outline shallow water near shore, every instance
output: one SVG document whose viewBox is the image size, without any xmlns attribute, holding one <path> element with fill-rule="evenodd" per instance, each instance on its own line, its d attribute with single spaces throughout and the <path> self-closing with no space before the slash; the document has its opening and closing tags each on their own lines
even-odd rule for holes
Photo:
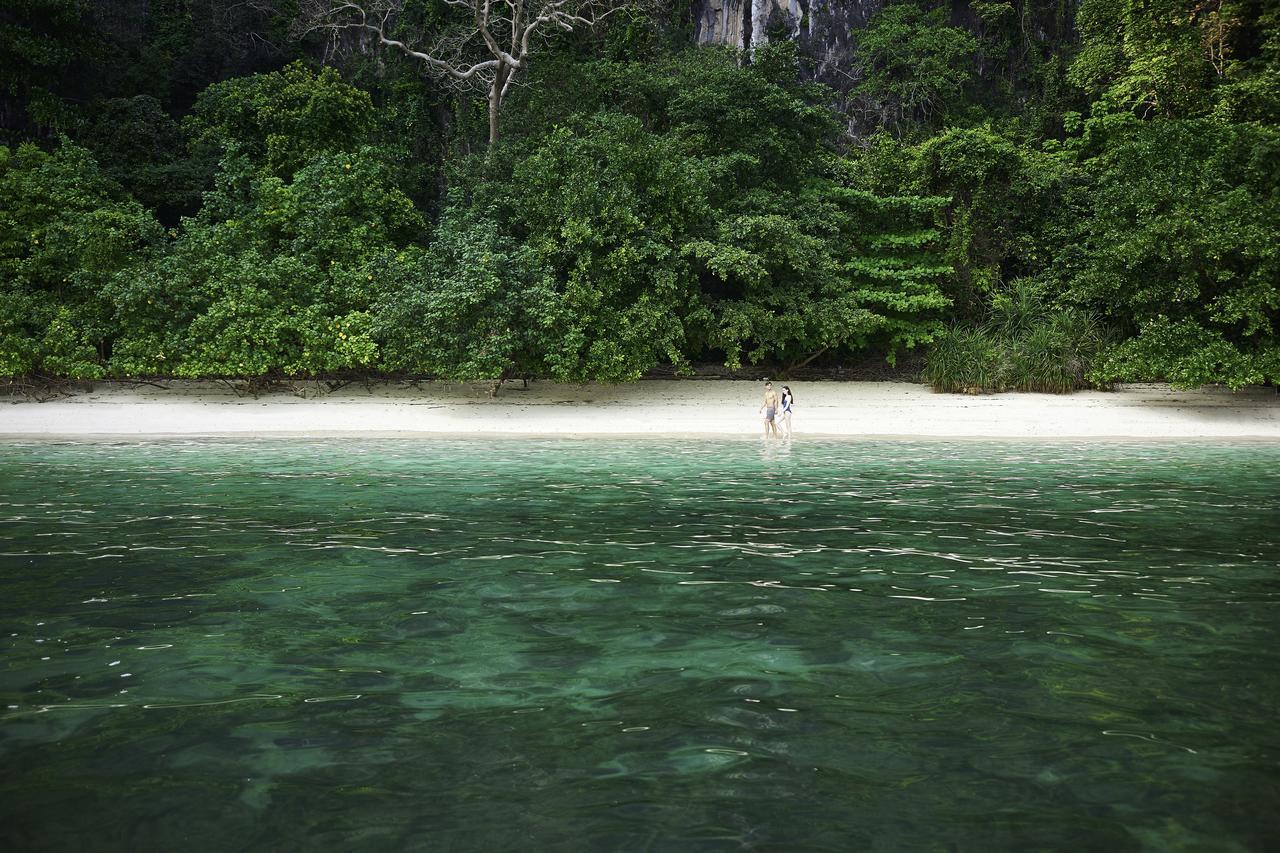
<svg viewBox="0 0 1280 853">
<path fill-rule="evenodd" d="M 0 444 L 0 847 L 17 850 L 437 850 L 1266 849 L 1280 837 L 1280 446 L 1266 445 L 987 442 L 388 440 L 339 439 Z"/>
</svg>

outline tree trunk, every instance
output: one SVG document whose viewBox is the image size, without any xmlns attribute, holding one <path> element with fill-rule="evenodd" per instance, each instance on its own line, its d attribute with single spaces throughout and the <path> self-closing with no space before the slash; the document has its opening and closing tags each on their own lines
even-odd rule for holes
<svg viewBox="0 0 1280 853">
<path fill-rule="evenodd" d="M 793 371 L 805 367 L 828 350 L 830 346 L 824 346 L 801 361 L 792 364 L 785 369 L 784 376 L 789 374 Z"/>
<path fill-rule="evenodd" d="M 489 96 L 489 147 L 491 148 L 497 143 L 499 136 L 499 118 L 502 100 L 502 95 L 511 70 L 503 63 L 498 69 L 492 84 Z"/>
<path fill-rule="evenodd" d="M 500 103 L 500 93 L 495 82 L 494 88 L 491 91 L 489 98 L 489 147 L 492 148 L 498 140 L 499 126 L 498 120 Z"/>
</svg>

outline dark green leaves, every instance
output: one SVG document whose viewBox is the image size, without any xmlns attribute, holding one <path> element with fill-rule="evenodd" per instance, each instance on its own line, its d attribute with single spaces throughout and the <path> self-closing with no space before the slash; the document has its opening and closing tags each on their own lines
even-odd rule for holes
<svg viewBox="0 0 1280 853">
<path fill-rule="evenodd" d="M 139 249 L 158 238 L 159 228 L 148 212 L 105 176 L 86 151 L 65 141 L 52 155 L 27 144 L 15 150 L 0 146 L 0 377 L 39 374 L 91 379 L 102 374 L 101 353 L 108 343 L 111 306 L 102 291 L 115 273 L 133 261 Z"/>
<path fill-rule="evenodd" d="M 1090 183 L 1075 247 L 1063 257 L 1071 272 L 1070 296 L 1101 305 L 1137 330 L 1139 339 L 1123 347 L 1103 371 L 1111 379 L 1164 378 L 1186 385 L 1220 381 L 1234 386 L 1272 379 L 1280 304 L 1280 135 L 1275 130 L 1254 125 L 1224 125 L 1209 121 L 1162 121 L 1146 123 L 1124 120 L 1106 122 L 1105 149 L 1088 163 Z"/>
</svg>

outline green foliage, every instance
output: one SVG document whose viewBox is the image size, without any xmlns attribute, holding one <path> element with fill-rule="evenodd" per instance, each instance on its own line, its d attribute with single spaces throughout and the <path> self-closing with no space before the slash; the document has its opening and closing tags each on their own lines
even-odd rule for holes
<svg viewBox="0 0 1280 853">
<path fill-rule="evenodd" d="M 938 337 L 928 356 L 922 377 L 935 391 L 949 393 L 980 393 L 986 391 L 1004 390 L 1003 371 L 1004 350 L 998 338 L 982 326 L 955 325 Z"/>
<path fill-rule="evenodd" d="M 913 122 L 931 125 L 959 102 L 962 91 L 972 78 L 971 61 L 979 46 L 973 36 L 961 28 L 948 26 L 944 9 L 924 10 L 908 1 L 886 6 L 875 15 L 864 29 L 855 31 L 853 36 L 863 67 L 863 79 L 854 91 L 863 101 L 862 110 L 873 126 L 888 128 L 900 132 Z"/>
<path fill-rule="evenodd" d="M 1062 390 L 1116 381 L 1168 379 L 1178 384 L 1276 382 L 1280 212 L 1280 7 L 1260 0 L 1084 0 L 1078 4 L 981 0 L 950 7 L 935 0 L 890 1 L 853 35 L 857 63 L 847 92 L 801 81 L 830 66 L 774 25 L 748 57 L 723 48 L 687 49 L 690 4 L 614 17 L 597 31 L 554 34 L 504 106 L 504 143 L 478 157 L 467 152 L 487 128 L 473 101 L 422 81 L 419 62 L 343 40 L 323 71 L 287 61 L 310 49 L 280 40 L 288 5 L 152 2 L 134 19 L 79 0 L 20 0 L 0 11 L 0 119 L 9 135 L 40 137 L 61 126 L 76 138 L 48 153 L 26 146 L 0 153 L 0 374 L 243 376 L 394 370 L 461 378 L 631 379 L 664 362 L 682 369 L 697 358 L 791 366 L 872 350 L 888 355 L 934 341 L 927 374 L 936 388 Z M 411 0 L 392 25 L 403 35 L 439 32 L 452 13 L 435 0 Z"/>
<path fill-rule="evenodd" d="M 713 177 L 725 192 L 740 193 L 753 187 L 791 187 L 822 167 L 827 153 L 834 149 L 840 125 L 825 104 L 832 96 L 822 85 L 798 83 L 797 56 L 791 45 L 770 45 L 757 48 L 754 65 L 742 67 L 731 52 L 719 50 L 688 51 L 678 55 L 666 67 L 621 68 L 620 88 L 627 87 L 627 78 L 637 72 L 645 76 L 658 110 L 654 129 L 678 137 L 689 154 L 704 159 L 714 170 Z"/>
<path fill-rule="evenodd" d="M 395 187 L 391 172 L 374 149 L 318 156 L 295 173 L 291 182 L 255 171 L 244 159 L 228 159 L 199 217 L 186 221 L 171 243 L 135 269 L 114 277 L 107 294 L 116 308 L 117 339 L 110 366 L 119 375 L 237 376 L 304 375 L 373 367 L 378 356 L 370 310 L 390 257 L 420 235 L 426 226 L 409 198 Z"/>
<path fill-rule="evenodd" d="M 316 157 L 338 151 L 351 151 L 369 143 L 376 119 L 370 95 L 343 82 L 334 68 L 325 67 L 318 75 L 297 61 L 276 72 L 237 78 L 213 85 L 201 93 L 186 126 L 196 144 L 221 152 L 236 150 L 277 177 L 286 179 Z"/>
<path fill-rule="evenodd" d="M 1090 374 L 1090 367 L 1103 348 L 1106 336 L 1096 317 L 1079 308 L 1067 306 L 1054 311 L 1020 335 L 1010 338 L 1004 375 L 1005 386 L 1014 390 L 1053 393 L 1065 393 L 1094 384 L 1105 385 L 1105 380 L 1100 381 Z"/>
<path fill-rule="evenodd" d="M 733 365 L 770 359 L 802 362 L 824 352 L 856 350 L 874 344 L 890 352 L 929 340 L 941 327 L 937 318 L 947 303 L 938 286 L 947 269 L 935 250 L 937 235 L 929 221 L 941 201 L 900 192 L 886 197 L 866 190 L 833 151 L 839 130 L 828 110 L 816 104 L 831 95 L 824 87 L 798 83 L 794 45 L 760 47 L 751 66 L 742 67 L 731 52 L 712 50 L 688 51 L 664 63 L 597 63 L 562 85 L 577 96 L 573 105 L 547 97 L 531 105 L 541 114 L 559 115 L 578 107 L 597 109 L 606 104 L 626 109 L 664 140 L 673 160 L 683 153 L 686 171 L 698 175 L 701 197 L 689 186 L 681 203 L 687 209 L 668 239 L 690 271 L 672 267 L 679 281 L 694 275 L 699 308 L 672 309 L 674 319 L 683 325 L 691 353 L 711 352 Z"/>
<path fill-rule="evenodd" d="M 909 185 L 918 192 L 950 198 L 942 209 L 942 222 L 947 235 L 947 259 L 956 271 L 950 285 L 951 295 L 964 313 L 979 314 L 1001 282 L 1036 274 L 1051 260 L 1046 248 L 1067 173 L 1062 157 L 1032 150 L 994 132 L 990 127 L 945 130 L 914 147 Z"/>
<path fill-rule="evenodd" d="M 1092 382 L 1168 379 L 1180 384 L 1264 381 L 1275 343 L 1279 280 L 1274 235 L 1279 232 L 1275 128 L 1254 122 L 1275 122 L 1279 41 L 1270 25 L 1280 19 L 1260 3 L 1085 2 L 1079 17 L 1084 43 L 1071 68 L 1071 78 L 1098 98 L 1087 121 L 1067 112 L 1061 119 L 1068 138 L 1029 143 L 1014 124 L 947 128 L 912 146 L 877 136 L 858 156 L 868 187 L 949 197 L 939 221 L 947 240 L 947 259 L 957 270 L 947 292 L 970 323 L 941 342 L 934 354 L 942 387 L 953 354 L 990 337 L 993 359 L 986 387 L 1078 387 L 1080 371 L 1053 380 L 1054 364 L 1092 363 Z M 1092 353 L 1106 343 L 1088 331 L 1100 322 L 1135 337 L 1099 356 L 1080 359 L 1055 344 L 1050 319 L 1020 320 L 1007 309 L 1024 289 L 1023 280 L 1034 280 L 1039 303 L 1076 306 L 1101 318 L 1073 331 Z M 975 8 L 984 21 L 984 50 L 993 49 L 1011 14 L 1002 2 Z"/>
<path fill-rule="evenodd" d="M 91 118 L 77 140 L 92 152 L 106 175 L 123 186 L 139 201 L 153 210 L 163 211 L 164 218 L 175 221 L 179 212 L 193 212 L 215 165 L 207 159 L 188 157 L 187 140 L 178 123 L 171 118 L 153 97 L 143 95 L 125 99 L 112 99 L 99 102 L 92 111 Z"/>
<path fill-rule="evenodd" d="M 1099 99 L 1094 112 L 1131 111 L 1143 117 L 1196 118 L 1214 112 L 1228 120 L 1275 120 L 1280 113 L 1280 58 L 1276 54 L 1276 27 L 1280 17 L 1274 5 L 1248 0 L 1190 3 L 1185 0 L 1083 0 L 1078 18 L 1083 44 L 1071 67 L 1069 79 Z"/>
<path fill-rule="evenodd" d="M 459 106 L 452 95 L 425 85 L 419 62 L 385 52 L 375 60 L 371 57 L 353 58 L 342 66 L 343 76 L 347 82 L 368 92 L 377 101 L 371 116 L 374 125 L 366 143 L 383 149 L 396 164 L 399 175 L 398 183 L 424 212 L 437 213 L 441 194 L 446 190 L 446 160 L 450 153 L 450 133 L 459 135 L 452 110 Z"/>
<path fill-rule="evenodd" d="M 1078 18 L 1084 44 L 1070 71 L 1072 81 L 1103 97 L 1108 104 L 1142 113 L 1181 116 L 1201 114 L 1207 109 L 1206 95 L 1212 69 L 1203 57 L 1198 28 L 1185 0 L 1084 0 Z"/>
<path fill-rule="evenodd" d="M 533 250 L 498 232 L 498 212 L 468 205 L 465 199 L 457 199 L 447 208 L 429 252 L 408 249 L 385 272 L 383 294 L 375 312 L 375 334 L 382 343 L 384 365 L 390 369 L 457 380 L 490 379 L 544 375 L 547 340 L 555 338 L 560 324 L 560 306 L 553 282 Z"/>
<path fill-rule="evenodd" d="M 454 175 L 455 190 L 435 240 L 416 274 L 406 274 L 402 287 L 387 294 L 378 313 L 390 365 L 466 379 L 530 374 L 565 380 L 635 378 L 658 363 L 686 364 L 690 358 L 713 353 L 732 365 L 769 358 L 802 361 L 822 352 L 855 350 L 874 344 L 890 352 L 927 341 L 941 328 L 938 316 L 948 303 L 937 286 L 947 269 L 937 256 L 931 218 L 941 200 L 911 196 L 882 197 L 860 188 L 832 151 L 837 129 L 828 111 L 811 103 L 826 90 L 796 83 L 796 51 L 782 47 L 758 50 L 755 65 L 743 68 L 725 51 L 691 51 L 658 64 L 599 62 L 565 68 L 546 63 L 544 73 L 576 75 L 513 109 L 527 127 L 553 125 L 549 132 L 514 142 Z"/>
<path fill-rule="evenodd" d="M 1205 327 L 1190 319 L 1174 320 L 1161 316 L 1144 323 L 1138 335 L 1112 348 L 1091 372 L 1091 378 L 1098 382 L 1159 379 L 1172 383 L 1175 387 L 1188 388 L 1208 384 L 1224 384 L 1236 390 L 1251 384 L 1280 384 L 1280 343 L 1273 336 L 1243 345 L 1226 338 L 1219 330 Z"/>
<path fill-rule="evenodd" d="M 948 270 L 932 249 L 937 233 L 926 225 L 937 200 L 910 197 L 880 197 L 830 179 L 813 181 L 804 190 L 772 199 L 757 198 L 761 211 L 729 215 L 717 224 L 717 242 L 696 244 L 693 249 L 705 266 L 704 276 L 719 282 L 708 290 L 715 321 L 708 343 L 723 352 L 730 367 L 739 365 L 744 354 L 753 364 L 767 358 L 803 362 L 830 349 L 860 350 L 874 342 L 888 351 L 891 359 L 897 350 L 927 342 L 942 329 L 938 317 L 949 302 L 937 286 Z"/>
<path fill-rule="evenodd" d="M 1066 279 L 1069 295 L 1078 302 L 1092 303 L 1161 346 L 1138 341 L 1123 349 L 1107 375 L 1179 381 L 1220 381 L 1238 386 L 1242 377 L 1266 374 L 1238 366 L 1262 357 L 1275 346 L 1280 305 L 1280 185 L 1280 131 L 1255 125 L 1223 125 L 1206 120 L 1142 122 L 1121 117 L 1093 123 L 1086 141 L 1099 152 L 1085 163 L 1089 178 L 1076 202 L 1082 214 L 1074 241 L 1060 258 L 1059 273 Z M 1177 333 L 1186 333 L 1186 341 L 1176 343 Z M 1213 365 L 1222 366 L 1216 379 Z"/>
<path fill-rule="evenodd" d="M 820 165 L 838 137 L 840 123 L 825 104 L 833 96 L 824 86 L 797 83 L 796 54 L 791 45 L 765 45 L 757 50 L 754 65 L 743 67 L 734 51 L 717 48 L 686 50 L 645 63 L 602 61 L 567 64 L 543 63 L 543 76 L 529 91 L 526 103 L 513 103 L 511 126 L 533 128 L 528 135 L 538 137 L 549 128 L 600 112 L 623 112 L 635 116 L 653 133 L 676 138 L 684 154 L 707 162 L 714 170 L 715 189 L 732 196 L 754 186 L 790 186 Z"/>
<path fill-rule="evenodd" d="M 75 62 L 98 54 L 98 43 L 89 24 L 91 8 L 88 0 L 8 0 L 0 12 L 0 115 L 4 115 L 6 128 L 28 124 L 38 131 L 50 130 L 57 131 L 67 130 L 74 120 L 71 108 L 57 93 L 59 79 Z"/>
<path fill-rule="evenodd" d="M 677 155 L 672 143 L 650 134 L 633 118 L 601 113 L 578 128 L 560 127 L 513 165 L 508 176 L 487 171 L 476 178 L 469 198 L 461 193 L 453 200 L 425 268 L 432 274 L 408 292 L 392 296 L 396 325 L 431 329 L 428 339 L 414 341 L 390 330 L 402 346 L 389 356 L 401 365 L 459 378 L 494 378 L 512 373 L 568 380 L 599 379 L 609 381 L 634 379 L 660 361 L 682 362 L 686 341 L 684 321 L 696 308 L 696 287 L 681 245 L 705 215 L 706 176 Z"/>
<path fill-rule="evenodd" d="M 375 122 L 368 95 L 342 83 L 330 69 L 317 75 L 296 64 L 277 73 L 239 79 L 209 88 L 188 125 L 204 145 L 223 152 L 214 188 L 204 195 L 201 212 L 170 232 L 170 240 L 111 278 L 103 293 L 114 310 L 110 371 L 118 375 L 234 376 L 307 375 L 377 367 L 380 355 L 371 308 L 387 274 L 395 275 L 403 250 L 422 237 L 427 226 L 410 198 L 398 187 L 389 152 L 363 144 Z"/>
<path fill-rule="evenodd" d="M 27 144 L 15 150 L 0 146 L 0 376 L 21 376 L 35 373 L 89 379 L 102 375 L 100 351 L 106 345 L 110 304 L 103 299 L 103 289 L 112 276 L 130 262 L 139 248 L 158 237 L 158 226 L 142 206 L 125 198 L 119 186 L 105 177 L 87 151 L 65 141 L 52 155 Z"/>
<path fill-rule="evenodd" d="M 341 82 L 331 70 L 315 74 L 300 66 L 210 86 L 185 125 L 201 150 L 219 154 L 220 166 L 199 212 L 145 251 L 135 243 L 99 269 L 92 334 L 76 333 L 76 313 L 55 313 L 10 349 L 28 362 L 40 351 L 46 369 L 60 372 L 89 352 L 114 375 L 239 376 L 306 375 L 356 369 L 394 369 L 460 378 L 530 375 L 570 380 L 633 380 L 660 362 L 681 365 L 710 351 L 735 364 L 745 357 L 803 359 L 823 351 L 879 346 L 890 352 L 928 340 L 940 329 L 942 265 L 929 221 L 941 200 L 905 195 L 882 197 L 860 187 L 834 152 L 837 126 L 828 110 L 814 103 L 826 90 L 797 83 L 795 49 L 783 46 L 758 50 L 756 66 L 743 68 L 728 52 L 693 51 L 659 65 L 602 62 L 584 97 L 566 107 L 562 121 L 486 157 L 459 161 L 441 229 L 425 251 L 418 243 L 427 227 L 410 199 L 397 186 L 396 152 L 365 144 L 376 135 L 376 113 L 367 95 Z M 148 199 L 172 199 L 194 164 L 169 156 L 180 137 L 152 98 L 102 103 L 86 137 Z M 13 301 L 15 318 L 31 316 L 35 301 Z"/>
<path fill-rule="evenodd" d="M 1032 280 L 1020 278 L 996 294 L 985 322 L 954 325 L 937 340 L 927 359 L 922 377 L 935 391 L 975 393 L 1010 390 L 1053 393 L 1065 393 L 1094 384 L 1108 383 L 1101 372 L 1090 370 L 1107 344 L 1107 334 L 1097 317 L 1078 307 L 1055 305 L 1048 301 L 1041 285 Z"/>
<path fill-rule="evenodd" d="M 1057 313 L 1051 306 L 1046 289 L 1042 283 L 1034 279 L 1020 278 L 997 290 L 992 296 L 989 309 L 985 319 L 985 327 L 1003 338 L 1014 339 L 1026 337 Z"/>
<path fill-rule="evenodd" d="M 696 307 L 694 280 L 684 256 L 684 244 L 707 216 L 708 175 L 695 164 L 680 157 L 675 142 L 651 134 L 634 118 L 604 113 L 592 118 L 581 129 L 559 128 L 513 170 L 510 189 L 501 193 L 514 203 L 512 231 L 529 245 L 558 284 L 566 315 L 545 355 L 547 373 L 556 378 L 619 380 L 635 378 L 660 361 L 682 363 L 686 339 L 684 324 Z"/>
</svg>

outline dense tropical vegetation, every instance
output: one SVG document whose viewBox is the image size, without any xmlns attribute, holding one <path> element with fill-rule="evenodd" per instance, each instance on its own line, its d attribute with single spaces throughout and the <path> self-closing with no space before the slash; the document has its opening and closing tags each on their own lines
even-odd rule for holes
<svg viewBox="0 0 1280 853">
<path fill-rule="evenodd" d="M 528 59 L 471 90 L 412 55 L 346 29 L 319 28 L 293 3 L 170 0 L 145 6 L 74 0 L 19 0 L 0 14 L 0 378 L 319 376 L 392 373 L 459 378 L 634 379 L 659 366 L 770 364 L 783 370 L 914 350 L 930 352 L 924 378 L 940 390 L 1064 390 L 1130 380 L 1168 380 L 1180 385 L 1280 383 L 1280 9 L 1266 0 L 888 1 L 850 35 L 851 70 L 833 77 L 780 20 L 752 50 L 695 45 L 692 3 L 632 5 L 596 24 L 541 32 Z M 441 0 L 405 0 L 384 35 L 423 46 L 469 23 Z"/>
</svg>

